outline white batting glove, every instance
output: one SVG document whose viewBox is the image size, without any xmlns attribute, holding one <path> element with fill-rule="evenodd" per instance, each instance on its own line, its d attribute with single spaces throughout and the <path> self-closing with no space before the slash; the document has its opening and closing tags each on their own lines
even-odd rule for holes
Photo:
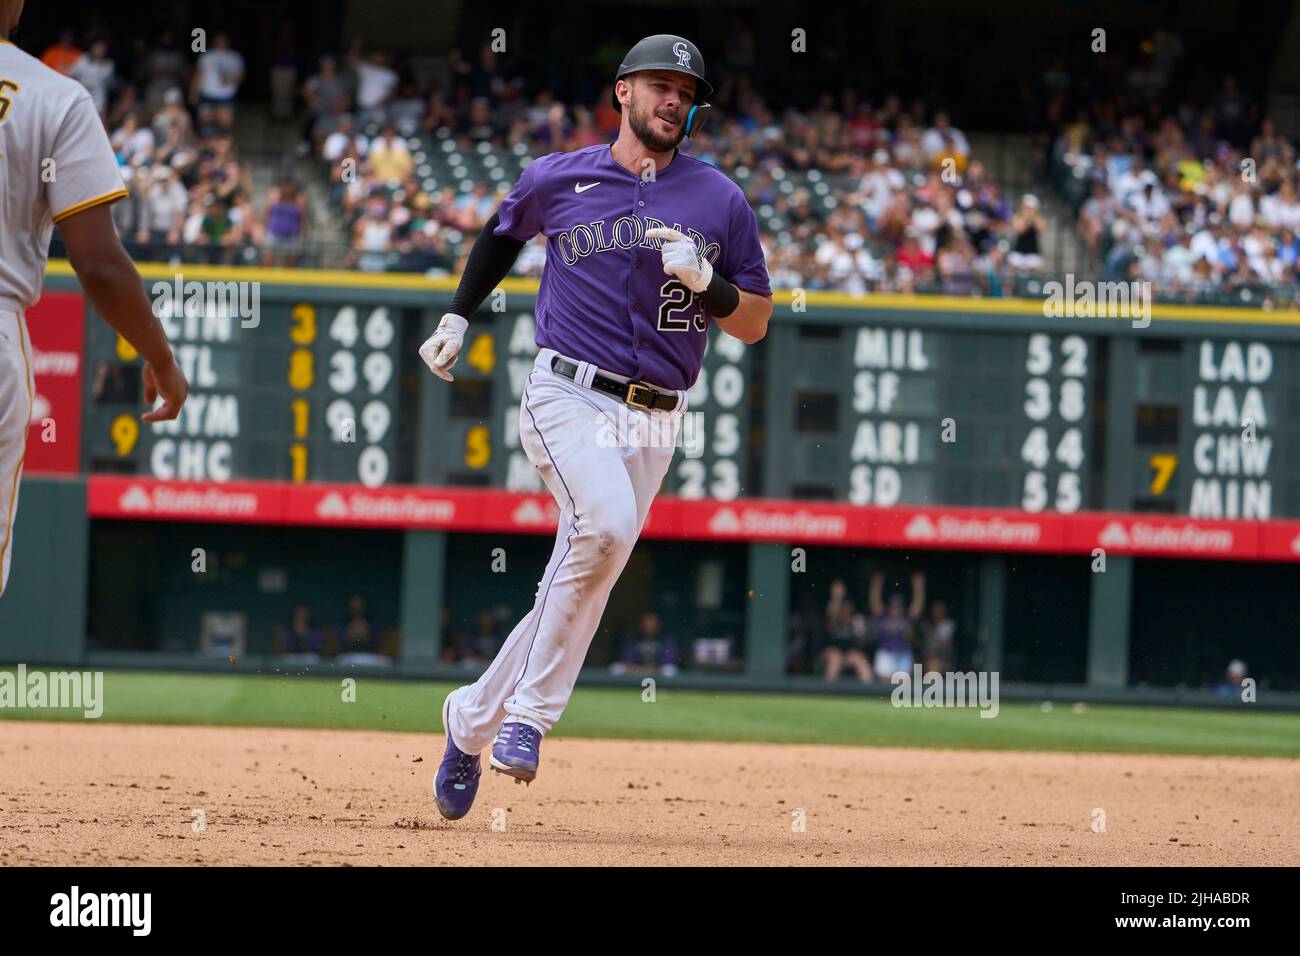
<svg viewBox="0 0 1300 956">
<path fill-rule="evenodd" d="M 468 323 L 466 319 L 455 314 L 447 313 L 442 318 L 436 330 L 419 349 L 419 354 L 434 374 L 449 382 L 455 380 L 449 371 L 456 363 Z"/>
<path fill-rule="evenodd" d="M 703 293 L 709 286 L 713 277 L 713 268 L 710 262 L 699 253 L 693 241 L 678 230 L 670 227 L 654 227 L 646 230 L 645 237 L 651 239 L 662 239 L 661 254 L 664 272 L 675 277 L 695 293 Z"/>
</svg>

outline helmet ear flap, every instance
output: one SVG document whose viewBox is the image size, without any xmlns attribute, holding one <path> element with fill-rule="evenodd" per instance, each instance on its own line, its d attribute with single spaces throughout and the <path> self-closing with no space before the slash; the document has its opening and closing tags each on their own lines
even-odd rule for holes
<svg viewBox="0 0 1300 956">
<path fill-rule="evenodd" d="M 711 104 L 706 103 L 692 105 L 685 124 L 685 135 L 689 137 L 697 133 L 704 125 L 711 110 Z"/>
</svg>

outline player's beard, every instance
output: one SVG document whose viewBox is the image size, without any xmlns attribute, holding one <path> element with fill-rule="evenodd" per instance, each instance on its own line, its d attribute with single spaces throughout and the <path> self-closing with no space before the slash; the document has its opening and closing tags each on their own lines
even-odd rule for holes
<svg viewBox="0 0 1300 956">
<path fill-rule="evenodd" d="M 657 127 L 652 125 L 655 115 L 649 108 L 639 107 L 634 96 L 629 120 L 631 130 L 648 150 L 661 153 L 670 151 L 680 143 L 684 136 L 684 123 L 679 125 L 674 133 L 666 135 L 660 132 Z"/>
</svg>

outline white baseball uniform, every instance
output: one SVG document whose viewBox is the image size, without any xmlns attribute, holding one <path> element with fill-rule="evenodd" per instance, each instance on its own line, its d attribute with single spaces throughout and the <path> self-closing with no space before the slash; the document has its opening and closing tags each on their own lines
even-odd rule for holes
<svg viewBox="0 0 1300 956">
<path fill-rule="evenodd" d="M 687 406 L 685 392 L 677 389 L 678 405 L 674 411 L 644 411 L 632 408 L 608 394 L 582 386 L 550 369 L 556 350 L 541 348 L 522 394 L 519 423 L 522 446 L 561 509 L 556 545 L 537 592 L 533 608 L 518 623 L 487 670 L 475 683 L 455 690 L 449 710 L 451 737 L 464 752 L 479 753 L 491 743 L 504 719 L 518 720 L 548 733 L 566 706 L 612 589 L 628 559 L 671 461 L 682 414 Z M 589 385 L 597 367 L 570 357 L 578 367 L 577 380 Z M 618 442 L 621 415 L 627 418 L 622 434 L 637 428 L 640 440 Z M 625 382 L 626 376 L 602 372 Z"/>
<path fill-rule="evenodd" d="M 23 315 L 39 298 L 54 224 L 80 211 L 126 197 L 123 179 L 101 120 L 88 91 L 81 84 L 54 71 L 5 40 L 0 40 L 0 523 L 0 595 L 9 577 L 14 520 L 34 394 L 30 342 Z"/>
</svg>

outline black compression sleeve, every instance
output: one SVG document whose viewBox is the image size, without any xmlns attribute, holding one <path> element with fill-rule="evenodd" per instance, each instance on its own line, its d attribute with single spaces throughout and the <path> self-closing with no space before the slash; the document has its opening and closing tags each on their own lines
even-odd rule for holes
<svg viewBox="0 0 1300 956">
<path fill-rule="evenodd" d="M 702 300 L 711 314 L 715 317 L 727 317 L 739 306 L 740 300 L 739 290 L 715 271 L 709 285 L 701 295 Z"/>
<path fill-rule="evenodd" d="M 469 319 L 488 296 L 508 273 L 526 244 L 510 237 L 493 235 L 499 221 L 498 213 L 494 212 L 474 244 L 468 257 L 463 274 L 448 309 L 450 313 Z"/>
</svg>

